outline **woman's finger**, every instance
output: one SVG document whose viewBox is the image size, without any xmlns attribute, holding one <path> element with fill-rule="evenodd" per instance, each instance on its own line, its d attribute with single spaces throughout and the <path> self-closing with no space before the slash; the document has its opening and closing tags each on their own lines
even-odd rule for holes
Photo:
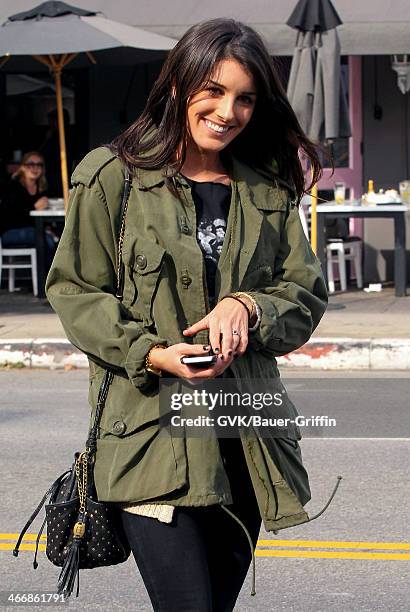
<svg viewBox="0 0 410 612">
<path fill-rule="evenodd" d="M 211 349 L 211 345 L 194 344 L 180 343 L 177 348 L 177 353 L 181 356 L 186 355 L 195 356 L 202 355 L 206 355 Z"/>
<path fill-rule="evenodd" d="M 221 353 L 221 334 L 220 323 L 217 319 L 216 321 L 210 320 L 209 333 L 209 341 L 211 345 L 212 349 L 216 354 Z"/>
<path fill-rule="evenodd" d="M 228 358 L 231 356 L 233 349 L 233 342 L 232 329 L 226 325 L 222 326 L 222 337 L 221 350 L 224 358 Z"/>
<path fill-rule="evenodd" d="M 222 331 L 222 353 L 226 359 L 230 358 L 235 350 L 239 342 L 239 336 L 232 333 L 238 329 L 235 327 L 227 327 L 225 326 Z"/>
<path fill-rule="evenodd" d="M 239 345 L 241 341 L 242 336 L 244 332 L 244 330 L 242 326 L 236 326 L 238 327 L 233 327 L 232 332 L 233 345 L 233 349 L 236 350 Z"/>
<path fill-rule="evenodd" d="M 233 352 L 238 356 L 244 354 L 247 348 L 248 342 L 248 332 L 244 330 L 242 330 L 239 343 L 238 344 L 235 351 Z"/>
<path fill-rule="evenodd" d="M 209 328 L 209 323 L 208 316 L 204 317 L 204 318 L 190 326 L 184 330 L 183 329 L 183 334 L 186 336 L 190 336 L 195 334 L 201 331 Z"/>
</svg>

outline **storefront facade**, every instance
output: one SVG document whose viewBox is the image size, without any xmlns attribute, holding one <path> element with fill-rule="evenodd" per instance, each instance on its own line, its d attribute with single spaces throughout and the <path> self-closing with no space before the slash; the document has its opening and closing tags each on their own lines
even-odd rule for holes
<svg viewBox="0 0 410 612">
<path fill-rule="evenodd" d="M 396 0 L 391 7 L 379 0 L 364 0 L 360 3 L 349 0 L 332 0 L 343 22 L 339 29 L 342 48 L 342 70 L 349 102 L 352 138 L 334 144 L 336 167 L 333 177 L 327 169 L 319 186 L 319 196 L 330 199 L 335 181 L 342 180 L 347 184 L 349 197 L 359 198 L 367 189 L 367 181 L 373 178 L 376 189 L 398 188 L 399 182 L 410 178 L 409 123 L 410 93 L 402 94 L 397 85 L 397 76 L 392 67 L 392 53 L 410 53 L 410 5 L 407 0 Z M 130 54 L 112 52 L 112 57 L 92 66 L 71 67 L 64 76 L 67 93 L 66 105 L 70 108 L 68 132 L 71 137 L 71 164 L 75 163 L 89 149 L 107 142 L 130 123 L 141 111 L 151 86 L 159 72 L 164 56 L 157 53 L 145 54 L 143 61 L 135 61 Z M 293 4 L 282 0 L 261 0 L 251 4 L 244 2 L 188 2 L 177 0 L 171 5 L 163 0 L 155 3 L 123 1 L 114 4 L 103 0 L 73 0 L 72 4 L 102 12 L 109 18 L 177 38 L 194 22 L 218 16 L 228 16 L 245 21 L 260 31 L 265 38 L 271 53 L 282 63 L 285 81 L 295 39 L 295 32 L 285 24 L 293 8 Z M 14 157 L 13 151 L 39 147 L 47 132 L 47 113 L 34 110 L 41 106 L 45 108 L 44 99 L 51 105 L 52 93 L 28 94 L 23 104 L 17 95 L 10 95 L 10 73 L 3 71 L 0 75 L 0 105 L 7 111 L 1 113 L 1 156 L 6 166 Z M 365 283 L 392 279 L 393 231 L 390 221 L 378 220 L 362 222 L 351 220 L 351 230 L 362 235 L 365 241 L 364 268 Z M 0 22 L 10 14 L 30 8 L 35 2 L 24 0 L 5 0 L 0 9 Z M 16 114 L 23 107 L 32 111 L 24 110 L 24 120 L 32 125 L 29 133 Z M 29 73 L 33 76 L 47 79 L 46 73 Z M 22 135 L 29 139 L 19 143 Z M 34 70 L 31 62 L 27 70 Z"/>
</svg>

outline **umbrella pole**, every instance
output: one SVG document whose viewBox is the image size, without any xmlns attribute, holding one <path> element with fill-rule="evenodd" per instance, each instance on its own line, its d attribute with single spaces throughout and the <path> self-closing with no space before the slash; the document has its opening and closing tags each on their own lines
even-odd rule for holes
<svg viewBox="0 0 410 612">
<path fill-rule="evenodd" d="M 62 95 L 61 77 L 62 67 L 55 62 L 52 68 L 54 74 L 56 90 L 57 112 L 58 126 L 60 149 L 61 176 L 62 180 L 64 203 L 65 209 L 67 209 L 68 200 L 69 194 L 68 183 L 67 160 L 66 147 L 65 132 L 64 119 Z"/>
</svg>

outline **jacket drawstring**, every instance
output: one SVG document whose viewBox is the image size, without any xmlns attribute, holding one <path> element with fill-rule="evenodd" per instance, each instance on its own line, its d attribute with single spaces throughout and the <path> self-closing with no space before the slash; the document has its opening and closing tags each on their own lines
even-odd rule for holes
<svg viewBox="0 0 410 612">
<path fill-rule="evenodd" d="M 239 524 L 245 533 L 249 543 L 251 553 L 252 563 L 252 571 L 251 594 L 253 597 L 256 593 L 255 584 L 256 586 L 256 573 L 255 560 L 254 547 L 253 542 L 249 533 L 247 529 L 241 520 L 230 510 L 225 506 L 222 503 L 221 506 L 225 512 L 226 512 Z M 342 479 L 342 475 L 337 477 L 337 482 L 327 502 L 321 510 L 315 515 L 310 518 L 304 522 L 310 522 L 316 519 L 324 513 L 329 506 L 333 499 L 336 493 Z M 278 531 L 274 531 L 275 535 Z"/>
<path fill-rule="evenodd" d="M 337 476 L 337 481 L 332 493 L 323 508 L 315 515 L 309 518 L 307 522 L 310 522 L 316 519 L 324 513 L 327 508 L 328 508 L 334 497 L 336 493 L 342 479 L 342 476 Z"/>
<path fill-rule="evenodd" d="M 249 543 L 251 553 L 252 563 L 252 573 L 251 594 L 253 597 L 256 593 L 255 587 L 256 577 L 255 561 L 254 548 L 253 542 L 249 533 L 247 529 L 240 519 L 231 511 L 225 506 L 221 503 L 221 507 L 240 525 L 245 533 Z"/>
</svg>

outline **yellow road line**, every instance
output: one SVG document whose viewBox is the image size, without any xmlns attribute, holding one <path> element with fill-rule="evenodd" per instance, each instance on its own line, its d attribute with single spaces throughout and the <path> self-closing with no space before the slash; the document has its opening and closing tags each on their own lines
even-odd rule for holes
<svg viewBox="0 0 410 612">
<path fill-rule="evenodd" d="M 33 544 L 21 544 L 19 548 L 20 551 L 34 551 L 37 545 Z M 15 543 L 0 543 L 0 550 L 13 550 L 15 547 Z M 46 545 L 44 544 L 39 544 L 38 550 L 41 551 L 45 551 L 46 549 Z"/>
<path fill-rule="evenodd" d="M 367 552 L 353 552 L 331 551 L 317 551 L 285 550 L 261 550 L 259 549 L 255 551 L 255 556 L 262 557 L 277 557 L 310 558 L 335 559 L 387 560 L 410 560 L 410 553 L 389 553 Z"/>
<path fill-rule="evenodd" d="M 255 555 L 259 557 L 315 558 L 330 559 L 351 559 L 374 560 L 410 560 L 410 553 L 400 553 L 374 552 L 379 550 L 410 551 L 410 542 L 389 542 L 337 541 L 299 540 L 288 540 L 260 539 L 257 544 L 260 548 L 255 551 Z M 12 540 L 12 542 L 0 542 L 0 550 L 13 550 L 19 534 L 15 533 L 0 533 L 0 540 Z M 26 533 L 20 547 L 20 551 L 35 551 L 35 543 L 24 543 L 36 540 L 38 534 L 30 534 Z M 46 534 L 42 534 L 39 546 L 39 551 L 45 551 Z M 300 550 L 300 548 L 343 549 L 339 550 Z M 296 548 L 296 550 L 280 550 L 285 547 L 290 548 Z"/>
<path fill-rule="evenodd" d="M 315 559 L 339 559 L 362 560 L 393 560 L 397 561 L 410 560 L 410 553 L 392 553 L 362 552 L 322 551 L 279 550 L 261 550 L 259 549 L 255 551 L 255 556 L 260 557 L 277 557 Z M 35 544 L 22 544 L 19 551 L 35 551 Z M 0 550 L 13 550 L 15 545 L 10 543 L 0 544 Z M 46 547 L 43 543 L 39 547 L 39 551 L 45 551 Z"/>
<path fill-rule="evenodd" d="M 332 548 L 355 549 L 402 550 L 410 550 L 410 542 L 366 542 L 344 541 L 328 541 L 306 540 L 280 540 L 269 539 L 265 540 L 258 540 L 257 546 L 267 547 L 290 547 L 313 548 Z"/>
<path fill-rule="evenodd" d="M 260 539 L 256 545 L 266 547 L 283 547 L 322 548 L 336 548 L 359 549 L 394 550 L 410 550 L 410 542 L 352 541 L 331 541 L 309 540 L 290 540 L 268 539 Z M 17 533 L 0 533 L 0 540 L 18 540 L 19 534 Z M 23 538 L 23 541 L 36 540 L 38 534 L 26 533 Z M 39 541 L 46 541 L 46 534 L 42 534 Z"/>
<path fill-rule="evenodd" d="M 19 536 L 19 534 L 15 533 L 0 533 L 0 540 L 17 540 Z M 38 534 L 30 534 L 26 533 L 23 538 L 23 542 L 25 540 L 36 540 Z M 46 540 L 46 535 L 42 534 L 40 538 L 40 542 Z"/>
<path fill-rule="evenodd" d="M 278 557 L 293 558 L 316 559 L 339 559 L 362 560 L 393 560 L 397 561 L 410 560 L 410 553 L 387 553 L 373 552 L 317 551 L 295 550 L 285 550 L 257 549 L 254 556 L 261 557 Z M 14 543 L 0 543 L 0 551 L 13 550 L 15 545 Z M 19 551 L 35 551 L 35 544 L 22 544 Z M 46 547 L 45 544 L 39 544 L 39 551 L 45 551 Z"/>
</svg>

